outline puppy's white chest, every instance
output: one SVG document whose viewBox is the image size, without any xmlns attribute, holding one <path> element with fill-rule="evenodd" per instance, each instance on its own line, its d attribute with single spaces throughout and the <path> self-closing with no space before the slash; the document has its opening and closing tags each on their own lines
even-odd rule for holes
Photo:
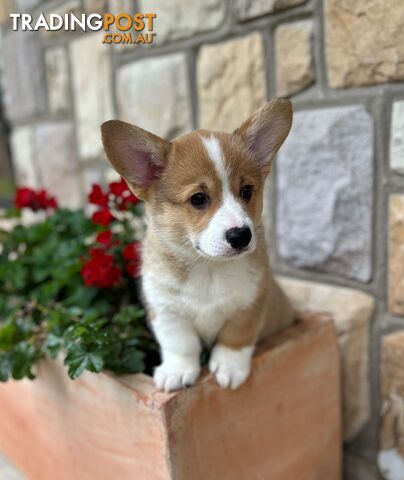
<svg viewBox="0 0 404 480">
<path fill-rule="evenodd" d="M 212 341 L 226 321 L 239 310 L 248 306 L 256 299 L 260 278 L 259 272 L 255 272 L 243 258 L 235 262 L 222 262 L 215 265 L 204 263 L 194 268 L 191 272 L 182 290 L 181 301 L 185 303 L 187 309 L 191 311 L 194 319 L 194 325 L 201 338 L 208 342 Z"/>
</svg>

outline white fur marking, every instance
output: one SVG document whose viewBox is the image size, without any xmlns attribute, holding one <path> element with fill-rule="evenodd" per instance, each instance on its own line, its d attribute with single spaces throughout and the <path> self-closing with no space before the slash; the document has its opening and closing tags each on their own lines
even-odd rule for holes
<svg viewBox="0 0 404 480">
<path fill-rule="evenodd" d="M 224 162 L 223 153 L 218 140 L 212 135 L 208 138 L 202 136 L 202 141 L 207 151 L 210 158 L 214 164 L 222 184 L 222 204 L 212 217 L 206 229 L 200 234 L 199 245 L 203 252 L 210 256 L 231 256 L 235 252 L 225 239 L 225 234 L 227 230 L 236 227 L 248 226 L 252 233 L 252 239 L 247 250 L 250 252 L 254 250 L 256 245 L 256 241 L 254 227 L 251 220 L 246 213 L 239 200 L 236 199 L 231 190 L 229 182 L 229 175 Z"/>
<path fill-rule="evenodd" d="M 251 358 L 254 350 L 254 346 L 249 346 L 238 349 L 232 349 L 220 344 L 216 344 L 211 353 L 211 357 L 209 363 L 209 368 L 212 373 L 214 373 L 217 381 L 222 388 L 227 388 L 236 389 L 246 380 L 249 375 L 251 367 Z"/>
</svg>

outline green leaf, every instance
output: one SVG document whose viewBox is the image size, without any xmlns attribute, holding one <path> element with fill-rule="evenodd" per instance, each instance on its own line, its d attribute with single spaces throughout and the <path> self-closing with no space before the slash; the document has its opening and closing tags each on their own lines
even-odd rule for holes
<svg viewBox="0 0 404 480">
<path fill-rule="evenodd" d="M 66 357 L 64 362 L 68 367 L 68 373 L 71 378 L 74 379 L 78 377 L 83 373 L 85 369 L 98 373 L 102 370 L 104 363 L 101 352 L 89 352 L 84 349 L 82 345 L 78 344 L 74 344 L 70 346 L 68 355 Z"/>
<path fill-rule="evenodd" d="M 11 362 L 11 369 L 12 377 L 17 380 L 21 379 L 25 377 L 31 379 L 35 378 L 31 370 L 35 362 L 38 360 L 39 356 L 37 351 L 34 346 L 29 344 L 25 342 L 20 342 L 15 348 L 10 356 Z"/>
<path fill-rule="evenodd" d="M 145 367 L 144 361 L 145 355 L 142 351 L 136 350 L 126 350 L 121 359 L 122 367 L 128 370 L 128 373 L 134 373 L 143 372 Z"/>
<path fill-rule="evenodd" d="M 6 382 L 9 378 L 11 374 L 11 365 L 10 360 L 8 355 L 0 355 L 0 382 Z"/>
</svg>

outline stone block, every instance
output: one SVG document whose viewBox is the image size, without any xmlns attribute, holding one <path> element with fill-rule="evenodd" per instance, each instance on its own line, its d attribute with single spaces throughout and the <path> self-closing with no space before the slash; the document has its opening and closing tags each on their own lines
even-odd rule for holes
<svg viewBox="0 0 404 480">
<path fill-rule="evenodd" d="M 139 126 L 165 138 L 172 138 L 192 129 L 190 94 L 186 57 L 182 54 L 171 55 L 141 60 L 127 64 L 119 69 L 117 74 L 116 89 L 118 112 L 119 118 Z"/>
<path fill-rule="evenodd" d="M 373 199 L 373 120 L 363 106 L 349 106 L 296 112 L 292 131 L 279 153 L 277 161 L 277 234 L 279 255 L 291 265 L 301 268 L 310 268 L 320 271 L 334 273 L 366 282 L 371 278 L 372 213 Z"/>
<path fill-rule="evenodd" d="M 350 441 L 360 432 L 370 417 L 369 364 L 369 340 L 370 320 L 374 310 L 374 299 L 365 293 L 350 289 L 283 277 L 279 277 L 280 282 L 295 308 L 302 311 L 316 311 L 329 314 L 333 318 L 337 332 L 340 352 L 342 371 L 343 435 L 345 441 Z"/>
<path fill-rule="evenodd" d="M 33 131 L 31 127 L 27 126 L 14 128 L 11 134 L 10 140 L 12 157 L 12 161 L 15 173 L 16 181 L 17 185 L 35 188 L 40 186 L 39 172 L 35 163 L 35 157 Z"/>
<path fill-rule="evenodd" d="M 389 258 L 388 267 L 389 265 L 388 275 L 389 309 L 391 313 L 404 316 L 404 195 L 391 195 L 389 203 Z"/>
<path fill-rule="evenodd" d="M 40 45 L 37 32 L 21 31 L 10 31 L 4 33 L 2 48 L 2 61 L 4 80 L 4 97 L 3 99 L 7 117 L 12 123 L 44 112 L 46 108 L 45 76 Z"/>
<path fill-rule="evenodd" d="M 224 20 L 224 16 L 226 9 L 226 2 L 223 0 L 195 0 L 191 1 L 177 0 L 172 0 L 168 3 L 167 0 L 139 0 L 139 11 L 146 13 L 155 13 L 157 16 L 155 20 L 156 44 L 158 45 L 163 43 L 193 36 L 200 33 L 218 28 Z"/>
<path fill-rule="evenodd" d="M 381 392 L 382 398 L 380 440 L 380 451 L 378 457 L 378 461 L 379 467 L 383 475 L 386 480 L 399 480 L 403 478 L 404 466 L 404 371 L 403 367 L 404 361 L 404 331 L 400 331 L 385 335 L 382 340 L 381 351 Z"/>
<path fill-rule="evenodd" d="M 101 140 L 100 125 L 105 121 L 113 118 L 112 84 L 111 62 L 110 57 L 111 49 L 102 44 L 103 33 L 92 33 L 81 36 L 70 44 L 70 53 L 72 73 L 74 102 L 75 107 L 78 145 L 79 158 L 84 161 L 101 156 L 103 151 Z"/>
<path fill-rule="evenodd" d="M 59 122 L 55 123 L 41 123 L 35 129 L 35 143 L 36 163 L 40 172 L 41 186 L 47 189 L 55 195 L 62 206 L 67 206 L 73 208 L 81 206 L 83 202 L 82 196 L 80 179 L 78 171 L 78 162 L 75 147 L 75 143 L 74 128 L 72 122 Z"/>
<path fill-rule="evenodd" d="M 290 8 L 304 3 L 308 0 L 236 0 L 234 3 L 237 15 L 240 20 L 245 20 L 268 14 L 276 12 Z"/>
<path fill-rule="evenodd" d="M 63 46 L 48 48 L 45 53 L 45 63 L 47 83 L 49 108 L 53 112 L 63 111 L 69 109 L 70 105 L 69 75 L 68 60 L 66 51 Z"/>
<path fill-rule="evenodd" d="M 385 0 L 356 0 L 352 2 L 344 0 L 325 0 L 325 43 L 328 74 L 328 80 L 331 87 L 342 88 L 357 85 L 376 84 L 404 79 L 404 2 L 400 0 L 389 0 L 387 4 Z"/>
<path fill-rule="evenodd" d="M 10 13 L 13 13 L 13 7 L 12 0 L 3 0 L 0 4 L 0 25 L 4 26 L 11 25 L 10 16 L 9 18 Z"/>
<path fill-rule="evenodd" d="M 13 161 L 16 171 L 17 183 L 21 186 L 27 186 L 35 188 L 45 188 L 55 195 L 62 206 L 75 208 L 82 204 L 81 185 L 77 167 L 78 165 L 75 147 L 74 128 L 72 122 L 63 122 L 49 123 L 45 122 L 32 126 L 18 127 L 12 132 L 11 142 Z"/>
<path fill-rule="evenodd" d="M 315 78 L 314 70 L 312 45 L 313 27 L 312 21 L 306 20 L 292 23 L 283 24 L 276 29 L 275 34 L 276 83 L 277 95 L 281 97 L 285 97 L 305 89 L 313 83 Z"/>
<path fill-rule="evenodd" d="M 135 9 L 135 5 L 133 0 L 109 0 L 108 3 L 108 12 L 117 15 L 121 13 L 126 13 L 133 14 Z M 154 12 L 149 12 L 152 13 Z"/>
<path fill-rule="evenodd" d="M 35 7 L 40 4 L 42 0 L 14 0 L 15 9 L 13 11 L 24 13 Z"/>
<path fill-rule="evenodd" d="M 105 13 L 108 9 L 108 0 L 84 0 L 84 9 L 87 14 L 89 14 L 96 13 L 101 14 Z M 119 13 L 130 13 L 128 12 L 122 11 Z"/>
<path fill-rule="evenodd" d="M 197 75 L 199 106 L 199 127 L 230 132 L 236 128 L 250 115 L 266 102 L 266 82 L 263 39 L 260 34 L 256 32 L 244 37 L 215 44 L 203 46 L 199 54 L 197 64 Z"/>
<path fill-rule="evenodd" d="M 390 165 L 392 169 L 404 174 L 404 101 L 395 101 L 392 106 L 391 128 L 390 139 Z"/>
<path fill-rule="evenodd" d="M 57 14 L 63 16 L 67 14 L 73 14 L 79 17 L 83 13 L 82 5 L 80 0 L 65 0 L 62 4 L 58 4 L 51 8 L 51 10 L 45 10 L 44 13 L 45 16 L 48 20 L 50 14 Z M 48 40 L 56 36 L 63 35 L 71 35 L 71 32 L 67 32 L 63 29 L 52 31 L 48 31 L 44 29 L 41 29 L 40 32 L 41 37 Z"/>
</svg>

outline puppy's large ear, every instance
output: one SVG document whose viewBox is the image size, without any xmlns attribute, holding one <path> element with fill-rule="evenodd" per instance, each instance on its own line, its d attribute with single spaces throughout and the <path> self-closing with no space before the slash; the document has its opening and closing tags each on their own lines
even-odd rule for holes
<svg viewBox="0 0 404 480">
<path fill-rule="evenodd" d="M 103 145 L 108 159 L 114 168 L 120 175 L 126 179 L 129 184 L 140 198 L 145 198 L 149 187 L 159 178 L 166 164 L 168 153 L 171 147 L 171 143 L 138 127 L 132 125 L 128 123 L 116 120 L 111 120 L 102 124 L 101 128 Z"/>
<path fill-rule="evenodd" d="M 269 102 L 256 112 L 237 129 L 234 134 L 240 136 L 261 165 L 264 175 L 267 175 L 270 171 L 272 159 L 288 135 L 292 124 L 293 113 L 290 101 L 285 99 L 277 99 Z"/>
</svg>

